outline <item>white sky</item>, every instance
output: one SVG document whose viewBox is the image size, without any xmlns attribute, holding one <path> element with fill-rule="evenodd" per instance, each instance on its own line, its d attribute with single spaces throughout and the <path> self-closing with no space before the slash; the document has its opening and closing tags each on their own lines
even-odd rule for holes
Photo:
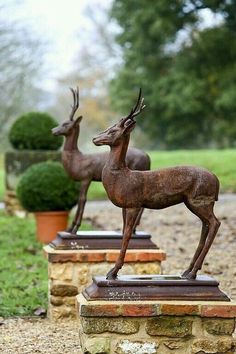
<svg viewBox="0 0 236 354">
<path fill-rule="evenodd" d="M 72 63 L 72 60 L 79 47 L 79 34 L 87 30 L 91 25 L 85 14 L 85 10 L 88 5 L 96 8 L 99 3 L 106 7 L 110 5 L 112 0 L 26 0 L 0 0 L 4 4 L 12 2 L 12 6 L 8 5 L 5 9 L 5 17 L 7 21 L 16 20 L 26 23 L 42 36 L 50 40 L 50 45 L 49 52 L 46 57 L 47 63 L 51 69 L 49 76 L 40 84 L 52 91 L 55 84 L 55 79 L 62 76 L 68 72 Z M 214 16 L 207 10 L 203 10 L 202 14 L 206 25 L 211 25 L 219 19 Z"/>
<path fill-rule="evenodd" d="M 78 39 L 80 31 L 84 30 L 91 25 L 85 15 L 87 5 L 95 7 L 99 4 L 99 0 L 25 0 L 21 1 L 17 0 L 12 6 L 8 6 L 5 10 L 8 21 L 15 20 L 26 23 L 35 31 L 50 41 L 50 47 L 46 59 L 51 69 L 51 74 L 46 83 L 46 85 L 49 89 L 53 87 L 55 78 L 61 76 L 65 73 L 68 72 L 74 56 L 79 46 Z M 102 4 L 108 7 L 112 0 L 102 0 Z"/>
</svg>

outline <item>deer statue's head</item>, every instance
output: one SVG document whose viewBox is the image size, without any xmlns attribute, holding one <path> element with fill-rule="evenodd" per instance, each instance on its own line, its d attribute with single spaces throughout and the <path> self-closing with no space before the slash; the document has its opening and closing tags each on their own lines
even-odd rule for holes
<svg viewBox="0 0 236 354">
<path fill-rule="evenodd" d="M 74 116 L 76 112 L 79 107 L 79 89 L 78 86 L 75 90 L 71 88 L 70 89 L 72 93 L 73 97 L 73 103 L 71 106 L 71 112 L 68 120 L 67 120 L 63 122 L 58 126 L 52 129 L 52 134 L 56 136 L 61 135 L 67 136 L 71 134 L 74 128 L 75 128 L 79 129 L 79 125 L 82 119 L 82 116 L 80 116 L 74 119 Z"/>
<path fill-rule="evenodd" d="M 119 122 L 107 129 L 101 133 L 96 137 L 93 139 L 93 143 L 98 146 L 103 145 L 115 146 L 120 144 L 125 136 L 129 135 L 134 128 L 136 123 L 135 119 L 134 119 L 145 107 L 144 103 L 143 105 L 144 100 L 145 99 L 141 97 L 141 90 L 140 88 L 139 95 L 137 101 L 135 105 L 127 116 L 120 119 Z"/>
</svg>

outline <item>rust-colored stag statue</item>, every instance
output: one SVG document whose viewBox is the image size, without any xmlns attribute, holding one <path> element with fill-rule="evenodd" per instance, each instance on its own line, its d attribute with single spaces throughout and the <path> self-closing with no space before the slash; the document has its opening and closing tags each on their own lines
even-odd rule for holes
<svg viewBox="0 0 236 354">
<path fill-rule="evenodd" d="M 72 223 L 67 231 L 75 235 L 81 225 L 88 189 L 92 181 L 101 181 L 103 168 L 108 157 L 108 153 L 85 154 L 80 151 L 77 143 L 80 131 L 80 123 L 82 119 L 82 115 L 74 119 L 74 115 L 79 107 L 79 88 L 75 89 L 71 89 L 73 96 L 73 100 L 72 109 L 68 120 L 65 121 L 60 125 L 51 130 L 54 135 L 65 135 L 65 141 L 62 154 L 62 162 L 65 169 L 68 174 L 73 180 L 81 182 L 77 210 Z M 125 164 L 132 170 L 150 170 L 150 159 L 148 155 L 140 150 L 132 148 L 130 148 L 127 153 Z M 143 209 L 142 209 L 137 217 L 133 227 L 133 232 L 139 223 Z M 123 218 L 125 218 L 125 210 L 123 210 Z"/>
<path fill-rule="evenodd" d="M 126 209 L 126 216 L 124 224 L 124 230 L 121 251 L 114 267 L 107 273 L 107 279 L 116 279 L 118 272 L 122 267 L 127 248 L 137 216 L 140 212 L 141 208 L 158 209 L 166 208 L 183 202 L 189 210 L 201 219 L 202 223 L 202 230 L 199 244 L 188 269 L 181 276 L 188 279 L 195 279 L 198 271 L 200 269 L 219 228 L 220 224 L 213 211 L 214 203 L 218 200 L 219 184 L 217 177 L 206 169 L 190 166 L 181 166 L 161 169 L 154 171 L 133 171 L 129 169 L 125 160 L 131 132 L 134 128 L 136 123 L 134 119 L 145 107 L 143 101 L 140 90 L 138 101 L 130 113 L 116 124 L 106 130 L 93 139 L 94 144 L 98 146 L 103 145 L 110 145 L 110 153 L 102 173 L 102 181 L 104 186 L 111 201 L 117 206 Z"/>
</svg>

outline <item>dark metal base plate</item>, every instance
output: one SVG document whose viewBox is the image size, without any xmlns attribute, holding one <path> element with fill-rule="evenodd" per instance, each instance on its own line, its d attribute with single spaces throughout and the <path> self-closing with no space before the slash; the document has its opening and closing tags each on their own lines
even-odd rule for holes
<svg viewBox="0 0 236 354">
<path fill-rule="evenodd" d="M 158 300 L 176 300 L 223 301 L 231 301 L 219 288 L 219 283 L 215 280 L 207 276 L 199 275 L 196 280 L 188 280 L 176 275 L 152 275 L 140 276 L 132 275 L 130 276 L 120 276 L 115 280 L 108 280 L 103 276 L 97 276 L 93 278 L 93 283 L 84 290 L 83 294 L 87 300 Z"/>
<path fill-rule="evenodd" d="M 56 239 L 49 244 L 56 250 L 87 249 L 94 249 L 92 250 L 101 249 L 121 249 L 122 234 L 120 232 L 112 231 L 78 231 L 76 235 L 66 232 L 58 232 Z M 152 242 L 150 234 L 143 232 L 138 231 L 133 235 L 130 240 L 128 249 L 158 249 L 155 243 Z"/>
</svg>

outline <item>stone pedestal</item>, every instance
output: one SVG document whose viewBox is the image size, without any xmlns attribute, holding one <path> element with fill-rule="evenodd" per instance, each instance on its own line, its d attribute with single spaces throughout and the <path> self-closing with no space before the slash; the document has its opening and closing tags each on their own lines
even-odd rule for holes
<svg viewBox="0 0 236 354">
<path fill-rule="evenodd" d="M 172 354 L 211 354 L 234 354 L 235 344 L 232 335 L 235 329 L 236 307 L 236 302 L 216 302 L 210 301 L 206 302 L 192 301 L 93 301 L 87 301 L 81 293 L 76 299 L 82 350 L 82 354 L 115 354 Z"/>
<path fill-rule="evenodd" d="M 44 249 L 48 259 L 49 296 L 48 315 L 51 320 L 56 320 L 68 317 L 75 318 L 76 314 L 75 309 L 75 299 L 76 295 L 84 290 L 92 281 L 92 277 L 96 275 L 105 275 L 114 265 L 120 250 L 56 250 L 49 246 L 45 246 Z M 143 250 L 127 250 L 125 261 L 126 263 L 120 273 L 127 274 L 161 274 L 161 262 L 166 259 L 165 251 L 158 249 Z"/>
</svg>

